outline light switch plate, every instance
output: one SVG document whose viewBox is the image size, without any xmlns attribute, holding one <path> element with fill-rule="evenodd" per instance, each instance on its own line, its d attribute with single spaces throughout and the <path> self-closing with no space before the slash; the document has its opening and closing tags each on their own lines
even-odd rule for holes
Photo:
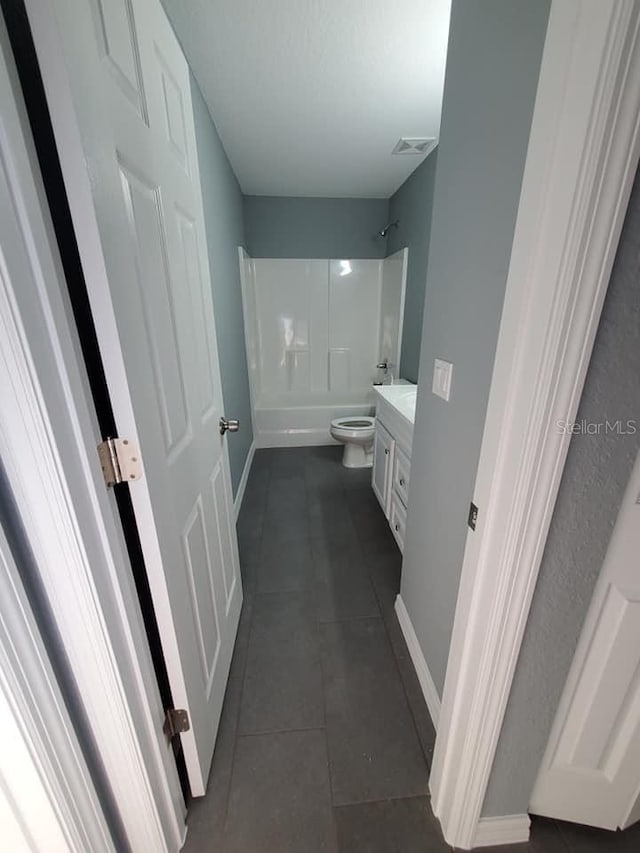
<svg viewBox="0 0 640 853">
<path fill-rule="evenodd" d="M 433 377 L 432 392 L 446 401 L 449 401 L 450 396 L 453 366 L 452 364 L 440 359 L 435 359 Z"/>
</svg>

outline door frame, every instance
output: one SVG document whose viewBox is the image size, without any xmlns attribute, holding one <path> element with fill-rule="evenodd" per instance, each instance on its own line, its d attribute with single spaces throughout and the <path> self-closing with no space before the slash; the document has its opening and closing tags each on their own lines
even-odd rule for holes
<svg viewBox="0 0 640 853">
<path fill-rule="evenodd" d="M 633 0 L 553 0 L 522 190 L 475 492 L 480 511 L 476 533 L 468 535 L 430 784 L 435 808 L 448 842 L 464 848 L 482 840 L 481 809 L 569 441 L 549 428 L 557 418 L 571 420 L 577 409 L 638 156 L 638 120 L 640 101 L 640 58 L 638 54 L 638 4 Z M 134 643 L 140 629 L 112 562 L 108 578 L 119 581 L 119 608 L 106 614 L 94 587 L 96 568 L 80 553 L 77 566 L 84 585 L 73 607 L 87 609 L 101 649 L 112 650 L 111 631 L 124 631 L 129 640 L 127 662 L 106 656 L 108 679 L 100 679 L 101 694 L 117 702 L 129 720 L 136 701 L 143 704 L 142 721 L 149 722 L 151 683 L 140 676 L 140 666 L 149 668 L 148 655 Z M 77 483 L 90 488 L 90 509 L 101 532 L 105 557 L 112 558 L 106 528 L 119 542 L 114 515 L 89 454 L 87 401 L 71 396 L 68 404 L 83 411 L 75 438 L 82 455 L 82 470 L 63 471 L 42 432 L 44 414 L 36 407 L 22 429 L 42 445 L 38 459 L 56 497 L 62 501 L 66 519 L 77 520 Z M 55 25 L 48 4 L 26 0 L 37 50 L 60 126 L 75 120 L 56 55 Z M 119 748 L 134 758 L 142 777 L 153 763 L 137 749 L 135 736 L 124 745 L 120 736 Z M 84 161 L 71 139 L 64 151 L 69 179 Z M 122 667 L 137 670 L 138 694 L 133 698 L 122 689 Z M 78 524 L 64 524 L 60 532 L 77 555 Z M 79 673 L 96 652 L 76 639 Z M 89 233 L 77 234 L 88 252 L 100 251 Z M 57 502 L 40 502 L 40 511 L 58 512 Z M 38 402 L 37 383 L 24 403 Z M 65 333 L 58 316 L 55 327 L 58 340 Z M 156 811 L 154 802 L 141 820 Z M 73 373 L 79 382 L 77 355 Z"/>
<path fill-rule="evenodd" d="M 467 536 L 430 783 L 433 807 L 448 843 L 459 848 L 527 840 L 529 833 L 529 815 L 481 819 L 481 812 L 570 438 L 554 426 L 561 420 L 572 421 L 576 415 L 638 159 L 640 138 L 640 4 L 635 0 L 552 0 L 522 187 L 473 501 L 480 509 L 476 530 Z"/>
<path fill-rule="evenodd" d="M 4 24 L 0 18 L 0 62 L 2 66 L 3 114 L 0 126 L 0 163 L 6 174 L 29 268 L 17 288 L 7 275 L 0 276 L 0 358 L 11 392 L 4 395 L 0 413 L 0 452 L 16 511 L 37 572 L 37 581 L 59 649 L 75 685 L 74 709 L 93 744 L 98 763 L 102 764 L 120 827 L 132 850 L 178 851 L 185 839 L 185 809 L 171 748 L 162 732 L 164 715 L 113 493 L 107 492 L 96 451 L 100 436 L 68 300 L 67 291 L 26 112 Z M 60 777 L 72 784 L 71 771 L 60 769 Z M 35 743 L 34 754 L 38 762 L 46 758 Z"/>
<path fill-rule="evenodd" d="M 6 824 L 3 820 L 3 843 L 10 849 L 28 849 L 42 853 L 54 846 L 56 850 L 77 853 L 92 850 L 116 853 L 116 848 L 71 720 L 64 703 L 45 645 L 29 602 L 4 528 L 0 526 L 0 712 L 4 743 L 0 759 L 0 775 L 3 784 L 0 799 L 4 800 Z M 5 512 L 1 512 L 3 524 L 7 524 Z"/>
</svg>

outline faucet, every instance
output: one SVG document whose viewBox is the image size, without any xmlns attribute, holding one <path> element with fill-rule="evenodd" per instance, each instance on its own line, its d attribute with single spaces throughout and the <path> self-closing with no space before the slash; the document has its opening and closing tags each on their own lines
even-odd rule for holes
<svg viewBox="0 0 640 853">
<path fill-rule="evenodd" d="M 391 364 L 389 364 L 388 357 L 383 360 L 376 365 L 376 369 L 384 371 L 384 377 L 382 381 L 374 382 L 374 385 L 393 384 L 393 375 L 390 371 Z M 390 381 L 385 382 L 386 378 Z"/>
<path fill-rule="evenodd" d="M 388 368 L 388 360 L 384 359 L 383 361 L 376 364 L 376 370 L 383 370 L 386 376 Z M 374 386 L 380 386 L 384 384 L 383 380 L 376 379 L 372 382 Z"/>
</svg>

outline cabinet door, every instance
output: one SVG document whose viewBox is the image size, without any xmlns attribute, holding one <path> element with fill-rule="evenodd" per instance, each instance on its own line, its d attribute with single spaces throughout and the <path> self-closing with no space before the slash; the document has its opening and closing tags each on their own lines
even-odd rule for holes
<svg viewBox="0 0 640 853">
<path fill-rule="evenodd" d="M 385 428 L 377 421 L 376 426 L 374 444 L 374 460 L 372 472 L 372 487 L 387 518 L 389 518 L 390 507 L 391 477 L 393 469 L 393 460 L 395 441 Z"/>
</svg>

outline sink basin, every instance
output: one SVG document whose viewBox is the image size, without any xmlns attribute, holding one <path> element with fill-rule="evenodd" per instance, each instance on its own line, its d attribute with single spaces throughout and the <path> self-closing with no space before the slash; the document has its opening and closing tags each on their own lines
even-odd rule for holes
<svg viewBox="0 0 640 853">
<path fill-rule="evenodd" d="M 412 393 L 408 392 L 400 396 L 397 401 L 396 405 L 399 411 L 407 416 L 412 423 L 415 421 L 415 415 L 417 396 L 417 391 Z"/>
<path fill-rule="evenodd" d="M 402 415 L 410 424 L 414 424 L 417 393 L 417 386 L 397 385 L 390 385 L 388 386 L 376 386 L 375 389 L 379 396 L 381 397 Z"/>
</svg>

